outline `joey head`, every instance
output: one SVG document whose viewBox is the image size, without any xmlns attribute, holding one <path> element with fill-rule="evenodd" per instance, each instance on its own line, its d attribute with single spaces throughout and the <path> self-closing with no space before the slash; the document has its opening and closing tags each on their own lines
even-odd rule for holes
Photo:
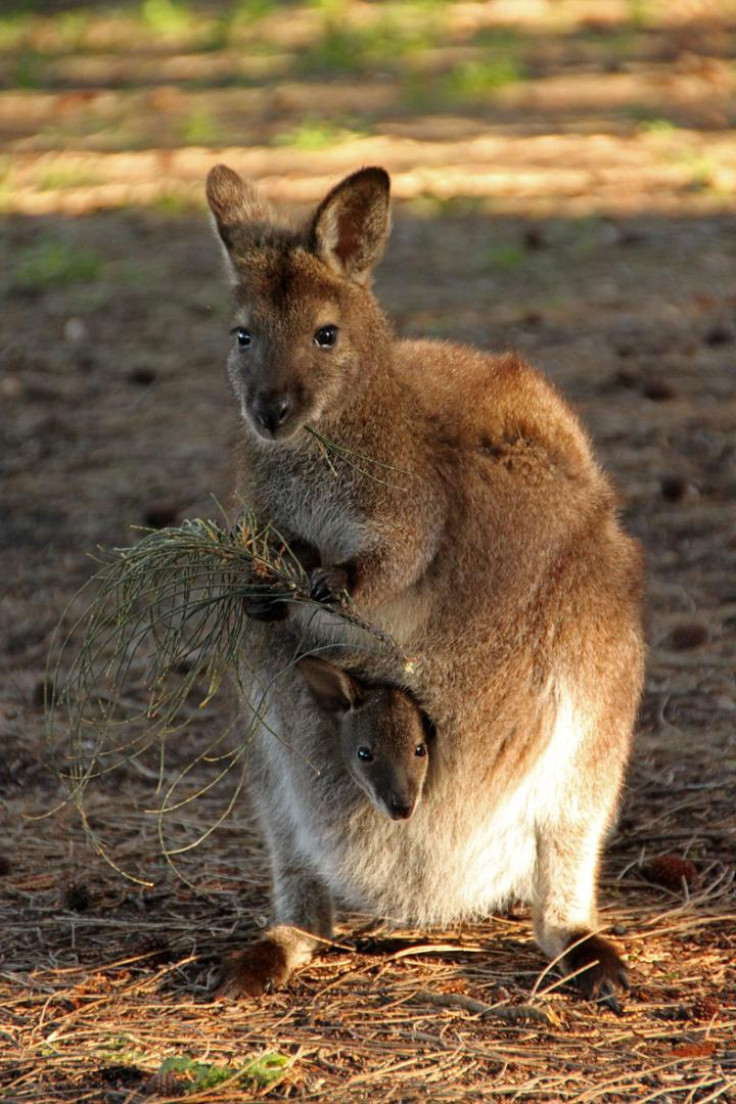
<svg viewBox="0 0 736 1104">
<path fill-rule="evenodd" d="M 378 811 L 393 820 L 407 820 L 413 815 L 421 798 L 427 772 L 429 752 L 427 722 L 414 702 L 401 690 L 388 686 L 368 687 L 346 671 L 319 657 L 305 657 L 299 661 L 298 667 L 339 744 L 345 767 Z"/>
</svg>

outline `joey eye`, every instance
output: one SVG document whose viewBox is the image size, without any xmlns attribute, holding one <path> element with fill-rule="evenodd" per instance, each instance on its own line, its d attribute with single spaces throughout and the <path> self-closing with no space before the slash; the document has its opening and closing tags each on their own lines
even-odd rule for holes
<svg viewBox="0 0 736 1104">
<path fill-rule="evenodd" d="M 244 327 L 237 327 L 232 331 L 236 336 L 239 347 L 244 348 L 250 346 L 252 341 L 252 336 L 249 330 Z"/>
<path fill-rule="evenodd" d="M 374 757 L 370 749 L 364 746 L 360 746 L 357 750 L 357 755 L 360 760 L 364 762 L 373 762 Z"/>
<path fill-rule="evenodd" d="M 336 345 L 338 336 L 338 327 L 334 325 L 327 325 L 318 329 L 314 335 L 314 343 L 321 348 L 331 348 Z"/>
<path fill-rule="evenodd" d="M 415 747 L 414 752 L 415 756 L 421 758 L 427 756 L 427 748 L 425 743 L 420 743 Z"/>
</svg>

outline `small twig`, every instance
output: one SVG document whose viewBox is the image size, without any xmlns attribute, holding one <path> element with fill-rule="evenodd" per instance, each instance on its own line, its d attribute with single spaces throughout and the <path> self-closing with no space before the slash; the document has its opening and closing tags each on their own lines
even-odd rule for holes
<svg viewBox="0 0 736 1104">
<path fill-rule="evenodd" d="M 547 1026 L 554 1026 L 552 1017 L 542 1009 L 529 1005 L 505 1006 L 491 1005 L 459 993 L 440 993 L 427 990 L 418 990 L 411 999 L 443 1008 L 458 1009 L 487 1018 L 495 1018 L 511 1023 L 530 1021 Z"/>
<path fill-rule="evenodd" d="M 445 943 L 443 944 L 420 944 L 403 948 L 386 956 L 385 961 L 396 961 L 405 958 L 419 955 L 453 953 L 481 953 L 485 948 L 479 945 L 466 945 Z"/>
</svg>

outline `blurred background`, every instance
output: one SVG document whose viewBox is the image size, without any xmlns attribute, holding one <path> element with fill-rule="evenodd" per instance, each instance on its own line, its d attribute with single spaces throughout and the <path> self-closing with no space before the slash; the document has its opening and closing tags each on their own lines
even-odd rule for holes
<svg viewBox="0 0 736 1104">
<path fill-rule="evenodd" d="M 326 0 L 289 4 L 271 0 L 121 0 L 111 3 L 5 0 L 0 15 L 0 133 L 5 152 L 0 174 L 3 208 L 27 214 L 79 214 L 102 208 L 147 203 L 168 211 L 201 202 L 201 180 L 216 150 L 266 184 L 272 195 L 291 201 L 314 201 L 336 174 L 366 161 L 380 160 L 394 173 L 395 195 L 432 209 L 461 196 L 487 202 L 494 209 L 542 214 L 715 208 L 734 192 L 736 156 L 729 132 L 736 115 L 733 22 L 736 7 L 731 0 L 489 0 L 485 2 Z"/>
</svg>

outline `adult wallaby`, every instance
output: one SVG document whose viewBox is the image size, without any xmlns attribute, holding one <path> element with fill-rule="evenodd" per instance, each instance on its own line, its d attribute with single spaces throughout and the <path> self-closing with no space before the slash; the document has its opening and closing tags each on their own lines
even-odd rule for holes
<svg viewBox="0 0 736 1104">
<path fill-rule="evenodd" d="M 405 820 L 412 816 L 421 798 L 428 765 L 427 723 L 417 706 L 406 693 L 394 687 L 383 685 L 372 687 L 363 684 L 348 672 L 320 657 L 306 656 L 297 665 L 318 705 L 336 735 L 345 766 L 377 810 L 393 820 Z"/>
<path fill-rule="evenodd" d="M 386 681 L 406 684 L 437 726 L 431 785 L 412 819 L 399 825 L 384 819 L 367 833 L 354 809 L 333 809 L 304 762 L 330 743 L 323 719 L 299 678 L 282 679 L 267 718 L 280 740 L 262 728 L 252 743 L 254 795 L 267 838 L 274 877 L 276 925 L 230 974 L 224 990 L 235 993 L 280 983 L 331 934 L 331 894 L 381 915 L 428 925 L 489 912 L 516 898 L 532 903 L 535 938 L 548 956 L 561 958 L 585 995 L 614 1001 L 627 976 L 616 949 L 597 934 L 596 893 L 600 848 L 615 814 L 642 682 L 641 561 L 638 547 L 619 527 L 615 493 L 595 462 L 581 424 L 551 385 L 516 355 L 493 356 L 449 343 L 397 340 L 370 289 L 371 271 L 384 250 L 389 228 L 389 179 L 381 168 L 366 168 L 338 183 L 299 231 L 281 225 L 257 191 L 220 165 L 208 176 L 208 197 L 228 262 L 236 303 L 229 374 L 243 413 L 241 494 L 302 552 L 318 595 L 345 585 L 363 614 L 384 626 L 415 661 L 411 671 L 388 671 Z M 296 612 L 285 622 L 263 627 L 262 675 L 272 679 L 300 641 L 321 647 L 346 639 L 333 617 L 305 620 Z M 284 609 L 283 605 L 251 610 L 265 619 Z"/>
</svg>

